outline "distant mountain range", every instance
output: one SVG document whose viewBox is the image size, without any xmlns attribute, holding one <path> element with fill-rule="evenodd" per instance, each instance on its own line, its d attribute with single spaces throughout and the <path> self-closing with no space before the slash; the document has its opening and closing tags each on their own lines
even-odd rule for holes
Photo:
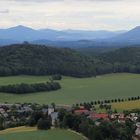
<svg viewBox="0 0 140 140">
<path fill-rule="evenodd" d="M 27 27 L 19 25 L 19 26 L 14 27 L 6 29 L 0 29 L 0 39 L 7 39 L 21 41 L 30 41 L 43 39 L 56 41 L 57 40 L 74 40 L 89 39 L 87 40 L 96 39 L 100 39 L 107 38 L 115 36 L 119 34 L 119 32 L 103 31 L 93 31 L 75 30 L 64 30 L 60 31 L 49 29 L 43 29 L 37 30 Z"/>
<path fill-rule="evenodd" d="M 25 41 L 36 44 L 40 44 L 53 46 L 60 47 L 70 47 L 74 48 L 85 47 L 110 47 L 135 45 L 140 44 L 140 28 L 139 26 L 129 31 L 118 31 L 114 32 L 103 30 L 96 31 L 78 30 L 61 30 L 61 31 L 49 29 L 43 29 L 37 30 L 27 27 L 19 25 L 20 26 L 13 27 L 6 29 L 0 29 L 0 45 L 7 45 L 17 43 L 21 43 Z"/>
</svg>

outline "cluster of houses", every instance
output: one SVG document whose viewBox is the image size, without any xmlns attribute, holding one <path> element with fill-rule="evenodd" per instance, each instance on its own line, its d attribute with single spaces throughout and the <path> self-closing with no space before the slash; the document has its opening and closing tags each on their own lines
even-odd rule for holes
<svg viewBox="0 0 140 140">
<path fill-rule="evenodd" d="M 17 104 L 0 104 L 0 121 L 1 119 L 0 125 L 0 129 L 1 129 L 9 127 L 15 126 L 19 123 L 21 122 L 21 118 L 22 118 L 23 122 L 24 120 L 25 122 L 28 117 L 29 112 L 33 111 L 32 110 L 29 106 L 25 106 Z M 26 113 L 26 117 L 23 116 L 25 116 L 24 114 Z"/>
<path fill-rule="evenodd" d="M 127 114 L 121 113 L 113 113 L 109 114 L 105 113 L 96 113 L 96 111 L 90 111 L 86 109 L 82 106 L 77 109 L 73 109 L 72 107 L 66 107 L 62 106 L 64 107 L 60 107 L 58 108 L 63 108 L 67 110 L 67 111 L 71 111 L 73 110 L 73 113 L 76 115 L 84 115 L 88 118 L 94 121 L 96 125 L 100 125 L 101 120 L 111 121 L 114 120 L 118 121 L 118 123 L 125 123 L 125 121 L 129 119 L 135 123 L 137 128 L 135 133 L 136 133 L 137 136 L 140 136 L 140 122 L 137 121 L 140 119 L 140 114 L 136 113 L 130 113 L 126 115 Z M 0 118 L 4 118 L 4 123 L 5 127 L 9 126 L 10 123 L 21 122 L 22 119 L 24 122 L 28 120 L 32 113 L 33 111 L 34 113 L 35 109 L 32 105 L 33 104 L 0 104 Z M 52 125 L 55 125 L 55 123 L 58 118 L 58 111 L 57 113 L 58 106 L 56 110 L 53 106 L 49 107 L 42 106 L 38 108 L 45 116 L 46 114 L 50 116 L 52 121 Z M 37 106 L 38 105 L 34 106 L 37 107 Z"/>
<path fill-rule="evenodd" d="M 27 120 L 28 121 L 31 116 L 31 114 L 37 110 L 41 111 L 44 115 L 48 115 L 50 116 L 52 121 L 52 125 L 56 124 L 55 123 L 55 121 L 58 117 L 58 112 L 55 112 L 55 110 L 52 106 L 50 107 L 44 107 L 42 106 L 37 109 L 37 106 L 39 105 L 35 105 L 36 108 L 34 108 L 34 106 L 30 104 L 0 104 L 0 120 L 4 120 L 0 122 L 4 123 L 2 124 L 0 124 L 4 126 L 4 128 L 13 127 L 11 126 L 16 126 L 16 124 L 22 125 L 22 121 L 23 122 L 23 126 Z"/>
<path fill-rule="evenodd" d="M 94 121 L 96 125 L 100 125 L 102 119 L 103 120 L 109 121 L 113 121 L 115 120 L 119 122 L 117 123 L 124 123 L 127 121 L 125 120 L 130 120 L 135 123 L 137 128 L 136 129 L 135 134 L 140 137 L 140 122 L 138 122 L 140 117 L 140 114 L 136 112 L 137 113 L 132 112 L 134 113 L 130 113 L 126 115 L 127 114 L 121 113 L 113 113 L 109 114 L 105 113 L 96 113 L 96 111 L 90 111 L 86 109 L 83 107 L 79 107 L 79 109 L 77 109 L 73 112 L 77 115 L 85 115 L 90 119 Z"/>
</svg>

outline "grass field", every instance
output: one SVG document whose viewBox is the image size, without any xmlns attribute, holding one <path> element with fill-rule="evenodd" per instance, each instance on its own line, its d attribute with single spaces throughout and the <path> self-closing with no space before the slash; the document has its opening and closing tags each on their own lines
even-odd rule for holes
<svg viewBox="0 0 140 140">
<path fill-rule="evenodd" d="M 37 93 L 25 95 L 16 95 L 4 93 L 0 93 L 0 102 L 7 102 L 11 103 L 24 102 L 35 102 L 43 104 L 49 104 L 53 102 L 57 104 L 74 104 L 78 102 L 88 102 L 94 100 L 101 100 L 119 98 L 125 98 L 135 96 L 139 96 L 140 94 L 140 75 L 138 74 L 130 74 L 124 73 L 122 74 L 111 74 L 107 75 L 99 76 L 96 78 L 85 78 L 79 79 L 81 78 L 64 77 L 62 81 L 60 82 L 62 86 L 62 89 L 57 91 Z M 12 84 L 19 83 L 30 83 L 41 82 L 45 82 L 49 79 L 48 78 L 47 76 L 16 76 L 12 77 L 0 77 L 0 85 Z"/>
<path fill-rule="evenodd" d="M 33 129 L 35 128 L 31 128 L 21 127 L 20 128 L 16 128 L 10 129 L 5 130 L 5 132 L 0 132 L 0 140 L 67 140 L 65 139 L 70 140 L 85 140 L 85 138 L 81 135 L 74 132 L 68 131 L 66 130 L 56 129 L 45 131 L 38 131 Z"/>
</svg>

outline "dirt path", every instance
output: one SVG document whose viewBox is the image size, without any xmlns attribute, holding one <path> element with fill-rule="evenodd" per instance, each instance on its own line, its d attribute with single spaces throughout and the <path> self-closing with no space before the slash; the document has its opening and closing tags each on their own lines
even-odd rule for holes
<svg viewBox="0 0 140 140">
<path fill-rule="evenodd" d="M 20 127 L 10 128 L 0 131 L 0 135 L 5 134 L 13 133 L 20 132 L 28 132 L 35 131 L 38 129 L 35 127 L 28 127 L 22 126 Z"/>
<path fill-rule="evenodd" d="M 83 137 L 85 140 L 90 140 L 88 138 L 84 136 L 80 133 L 77 132 L 70 129 L 68 129 L 68 131 L 76 134 Z"/>
</svg>

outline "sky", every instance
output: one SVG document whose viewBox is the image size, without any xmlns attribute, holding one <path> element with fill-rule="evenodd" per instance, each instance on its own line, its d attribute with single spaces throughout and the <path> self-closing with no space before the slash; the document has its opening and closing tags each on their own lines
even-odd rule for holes
<svg viewBox="0 0 140 140">
<path fill-rule="evenodd" d="M 44 28 L 48 28 L 61 30 L 66 29 L 71 29 L 94 30 L 127 30 L 140 25 L 140 0 L 0 0 L 0 28 L 6 28 L 19 25 L 22 25 L 30 27 L 37 29 Z"/>
</svg>

